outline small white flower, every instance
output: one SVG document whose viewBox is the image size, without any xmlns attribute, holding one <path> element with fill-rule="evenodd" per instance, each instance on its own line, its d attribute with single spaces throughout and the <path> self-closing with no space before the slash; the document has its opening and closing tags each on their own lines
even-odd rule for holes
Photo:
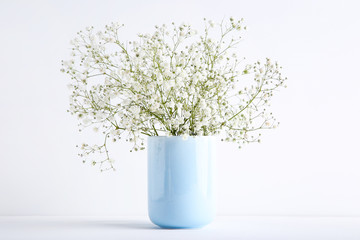
<svg viewBox="0 0 360 240">
<path fill-rule="evenodd" d="M 166 105 L 169 107 L 173 109 L 174 109 L 175 105 L 176 104 L 172 101 L 171 101 Z"/>
<path fill-rule="evenodd" d="M 204 108 L 204 111 L 203 109 L 205 116 L 211 116 L 211 108 L 209 107 L 205 107 L 207 108 Z"/>
<path fill-rule="evenodd" d="M 157 112 L 160 108 L 160 104 L 157 102 L 155 102 L 150 108 L 151 111 L 153 112 Z"/>
<path fill-rule="evenodd" d="M 192 114 L 188 111 L 185 111 L 183 115 L 184 115 L 185 118 L 189 118 L 191 115 Z"/>
<path fill-rule="evenodd" d="M 71 91 L 74 90 L 74 86 L 71 84 L 67 84 L 67 88 Z"/>
<path fill-rule="evenodd" d="M 97 121 L 101 121 L 105 119 L 106 117 L 105 113 L 101 112 L 97 112 L 96 115 L 96 119 Z"/>
<path fill-rule="evenodd" d="M 92 122 L 91 121 L 89 118 L 83 118 L 82 123 L 85 125 L 87 125 Z"/>
<path fill-rule="evenodd" d="M 215 24 L 212 20 L 208 20 L 210 21 L 208 22 L 210 27 L 212 28 L 216 25 Z"/>
<path fill-rule="evenodd" d="M 182 112 L 182 107 L 183 107 L 181 103 L 177 103 L 176 105 L 177 109 L 177 115 L 180 116 L 181 116 Z"/>
<path fill-rule="evenodd" d="M 130 109 L 129 109 L 132 114 L 137 115 L 140 113 L 140 109 L 141 110 L 139 106 L 133 105 L 135 106 L 131 106 Z"/>
<path fill-rule="evenodd" d="M 201 108 L 205 108 L 207 104 L 206 103 L 205 99 L 201 99 L 199 103 L 199 107 Z"/>
</svg>

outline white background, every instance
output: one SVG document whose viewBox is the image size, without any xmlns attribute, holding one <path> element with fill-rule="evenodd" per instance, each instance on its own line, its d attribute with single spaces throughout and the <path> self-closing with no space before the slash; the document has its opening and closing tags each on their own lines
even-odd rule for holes
<svg viewBox="0 0 360 240">
<path fill-rule="evenodd" d="M 351 216 L 360 215 L 360 159 L 359 155 L 360 113 L 360 79 L 359 75 L 360 63 L 359 4 L 355 1 L 202 1 L 182 0 L 174 1 L 0 1 L 0 215 L 147 215 L 146 184 L 146 152 L 129 153 L 127 144 L 118 143 L 113 150 L 117 171 L 101 173 L 98 168 L 82 164 L 78 158 L 75 145 L 85 140 L 96 141 L 93 135 L 78 135 L 76 119 L 66 113 L 68 103 L 67 76 L 59 72 L 61 59 L 69 59 L 69 42 L 78 31 L 89 25 L 101 28 L 112 21 L 119 21 L 125 24 L 124 38 L 131 40 L 137 32 L 152 32 L 154 24 L 188 22 L 201 28 L 203 16 L 220 22 L 224 17 L 244 18 L 249 29 L 238 53 L 253 60 L 269 57 L 279 61 L 289 79 L 287 88 L 277 94 L 274 99 L 273 111 L 282 124 L 274 131 L 264 133 L 263 143 L 248 146 L 240 150 L 230 144 L 219 144 L 218 173 L 218 215 L 282 215 Z"/>
</svg>

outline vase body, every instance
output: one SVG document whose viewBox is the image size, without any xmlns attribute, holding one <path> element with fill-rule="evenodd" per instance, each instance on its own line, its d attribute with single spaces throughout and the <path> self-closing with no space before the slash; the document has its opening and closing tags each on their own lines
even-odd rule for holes
<svg viewBox="0 0 360 240">
<path fill-rule="evenodd" d="M 155 224 L 163 228 L 197 228 L 206 225 L 212 221 L 215 216 L 216 209 L 215 182 L 215 141 L 214 137 L 203 136 L 199 137 L 188 137 L 186 140 L 179 136 L 163 137 L 148 137 L 148 210 L 151 221 Z"/>
</svg>

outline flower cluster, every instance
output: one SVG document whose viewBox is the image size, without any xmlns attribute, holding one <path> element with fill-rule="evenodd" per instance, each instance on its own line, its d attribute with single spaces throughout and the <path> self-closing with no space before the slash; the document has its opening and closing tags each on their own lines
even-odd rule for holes
<svg viewBox="0 0 360 240">
<path fill-rule="evenodd" d="M 72 42 L 72 59 L 63 62 L 61 71 L 70 75 L 72 82 L 68 85 L 71 93 L 69 112 L 78 118 L 80 128 L 92 126 L 95 131 L 99 131 L 105 136 L 103 145 L 90 146 L 86 144 L 81 145 L 83 157 L 95 152 L 103 152 L 107 157 L 99 163 L 107 162 L 111 169 L 113 161 L 109 158 L 107 147 L 107 138 L 116 141 L 122 137 L 131 142 L 135 151 L 144 149 L 144 137 L 164 135 L 173 136 L 203 136 L 223 134 L 226 141 L 236 142 L 240 147 L 245 143 L 259 141 L 258 130 L 274 128 L 278 124 L 272 115 L 267 110 L 274 90 L 284 85 L 285 78 L 280 75 L 281 66 L 267 58 L 263 64 L 259 61 L 252 64 L 244 64 L 244 58 L 237 57 L 236 48 L 242 37 L 242 33 L 246 28 L 242 19 L 238 21 L 231 18 L 226 22 L 216 23 L 205 20 L 205 30 L 200 34 L 188 24 L 156 26 L 153 34 L 139 34 L 136 41 L 123 42 L 119 38 L 123 25 L 116 23 L 105 26 L 105 30 L 96 32 L 92 26 L 83 31 L 78 32 L 77 36 Z"/>
</svg>

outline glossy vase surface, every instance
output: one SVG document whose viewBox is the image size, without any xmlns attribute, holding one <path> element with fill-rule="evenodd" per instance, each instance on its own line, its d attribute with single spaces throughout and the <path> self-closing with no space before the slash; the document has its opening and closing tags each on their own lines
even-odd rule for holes
<svg viewBox="0 0 360 240">
<path fill-rule="evenodd" d="M 163 137 L 148 137 L 148 210 L 151 221 L 155 224 L 163 228 L 197 228 L 209 224 L 215 216 L 216 207 L 215 180 L 215 138 L 207 136 L 191 137 L 184 139 L 179 136 Z"/>
</svg>

